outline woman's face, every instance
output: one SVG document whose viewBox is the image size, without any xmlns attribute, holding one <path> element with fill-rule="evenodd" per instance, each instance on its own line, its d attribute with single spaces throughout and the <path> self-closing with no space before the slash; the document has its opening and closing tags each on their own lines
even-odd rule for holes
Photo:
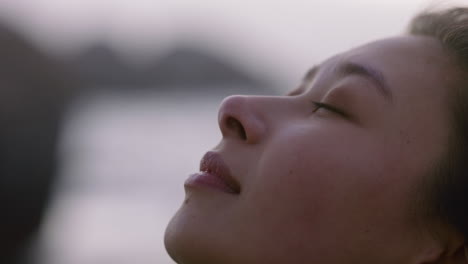
<svg viewBox="0 0 468 264">
<path fill-rule="evenodd" d="M 420 237 L 412 207 L 417 187 L 446 149 L 449 133 L 448 85 L 451 81 L 453 68 L 437 40 L 425 37 L 405 36 L 377 41 L 335 56 L 322 63 L 307 75 L 300 87 L 285 96 L 230 96 L 222 102 L 219 112 L 219 124 L 223 138 L 202 163 L 202 170 L 211 172 L 194 175 L 186 183 L 186 200 L 168 226 L 165 241 L 168 252 L 179 263 L 227 264 L 290 263 L 409 263 L 421 249 L 419 241 Z M 231 191 L 224 180 L 214 180 L 217 176 L 226 177 L 228 170 L 241 191 Z M 313 102 L 320 102 L 331 106 L 320 106 Z"/>
</svg>

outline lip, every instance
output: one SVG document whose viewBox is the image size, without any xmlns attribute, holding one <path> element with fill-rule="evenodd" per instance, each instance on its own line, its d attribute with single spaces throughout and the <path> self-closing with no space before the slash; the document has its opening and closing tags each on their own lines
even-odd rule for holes
<svg viewBox="0 0 468 264">
<path fill-rule="evenodd" d="M 232 176 L 229 169 L 222 158 L 218 153 L 210 151 L 206 153 L 203 157 L 200 162 L 200 172 L 190 175 L 188 179 L 184 182 L 186 187 L 196 187 L 198 186 L 207 187 L 218 190 L 228 193 L 233 194 L 240 194 L 240 186 L 237 180 L 235 180 Z"/>
</svg>

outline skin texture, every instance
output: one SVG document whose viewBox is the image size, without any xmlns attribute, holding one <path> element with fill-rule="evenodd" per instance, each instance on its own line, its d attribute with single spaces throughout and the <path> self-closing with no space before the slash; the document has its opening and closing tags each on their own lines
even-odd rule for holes
<svg viewBox="0 0 468 264">
<path fill-rule="evenodd" d="M 421 263 L 434 259 L 440 252 L 440 246 L 423 228 L 412 210 L 416 189 L 435 163 L 440 160 L 446 150 L 450 133 L 448 98 L 448 87 L 455 78 L 453 64 L 438 42 L 429 37 L 401 36 L 377 41 L 337 55 L 323 62 L 314 76 L 308 76 L 298 89 L 285 96 L 230 96 L 222 102 L 219 112 L 219 125 L 223 135 L 221 142 L 213 150 L 221 155 L 234 177 L 241 185 L 240 195 L 230 194 L 211 188 L 186 188 L 186 200 L 167 227 L 165 241 L 167 250 L 173 259 L 182 264 L 281 263 Z M 375 82 L 358 74 L 340 74 L 336 69 L 346 62 L 362 64 L 380 71 L 391 95 L 385 97 Z M 346 115 L 313 105 L 313 101 L 328 103 Z"/>
</svg>

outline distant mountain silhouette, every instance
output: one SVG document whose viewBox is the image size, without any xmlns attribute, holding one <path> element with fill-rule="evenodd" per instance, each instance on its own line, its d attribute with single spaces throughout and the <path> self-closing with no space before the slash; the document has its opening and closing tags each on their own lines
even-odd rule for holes
<svg viewBox="0 0 468 264">
<path fill-rule="evenodd" d="M 179 47 L 174 49 L 166 55 L 141 67 L 132 67 L 119 57 L 119 55 L 109 47 L 103 44 L 97 44 L 85 50 L 79 55 L 69 61 L 70 66 L 81 78 L 85 83 L 91 86 L 132 87 L 155 87 L 155 89 L 172 89 L 175 87 L 187 89 L 191 87 L 207 87 L 204 89 L 215 89 L 216 85 L 227 86 L 249 87 L 249 89 L 263 90 L 267 85 L 268 81 L 253 77 L 240 69 L 237 69 L 231 65 L 214 56 L 189 47 Z"/>
<path fill-rule="evenodd" d="M 134 85 L 138 83 L 138 77 L 134 69 L 128 66 L 124 61 L 119 58 L 118 54 L 106 45 L 101 43 L 90 47 L 77 56 L 68 61 L 69 65 L 87 85 L 99 85 L 109 86 L 118 85 Z"/>
<path fill-rule="evenodd" d="M 151 80 L 158 84 L 167 85 L 195 85 L 218 84 L 229 84 L 253 86 L 261 86 L 265 84 L 261 81 L 252 77 L 246 73 L 228 64 L 213 56 L 194 49 L 186 48 L 179 48 L 174 50 L 159 60 L 149 65 L 146 72 L 145 76 L 149 76 Z"/>
</svg>

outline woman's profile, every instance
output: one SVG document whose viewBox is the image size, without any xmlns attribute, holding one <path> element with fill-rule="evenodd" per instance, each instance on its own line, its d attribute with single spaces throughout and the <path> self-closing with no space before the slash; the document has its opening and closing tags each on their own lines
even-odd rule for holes
<svg viewBox="0 0 468 264">
<path fill-rule="evenodd" d="M 307 73 L 299 87 L 282 96 L 230 96 L 223 101 L 219 110 L 219 126 L 223 136 L 219 144 L 205 154 L 200 165 L 200 172 L 191 175 L 185 183 L 186 199 L 166 229 L 165 242 L 168 253 L 178 264 L 199 264 L 318 263 L 322 264 L 355 263 L 421 264 L 426 263 L 468 263 L 465 248 L 468 241 L 468 99 L 468 8 L 453 8 L 445 10 L 422 13 L 414 18 L 405 34 L 375 41 L 336 55 L 322 62 Z"/>
</svg>

